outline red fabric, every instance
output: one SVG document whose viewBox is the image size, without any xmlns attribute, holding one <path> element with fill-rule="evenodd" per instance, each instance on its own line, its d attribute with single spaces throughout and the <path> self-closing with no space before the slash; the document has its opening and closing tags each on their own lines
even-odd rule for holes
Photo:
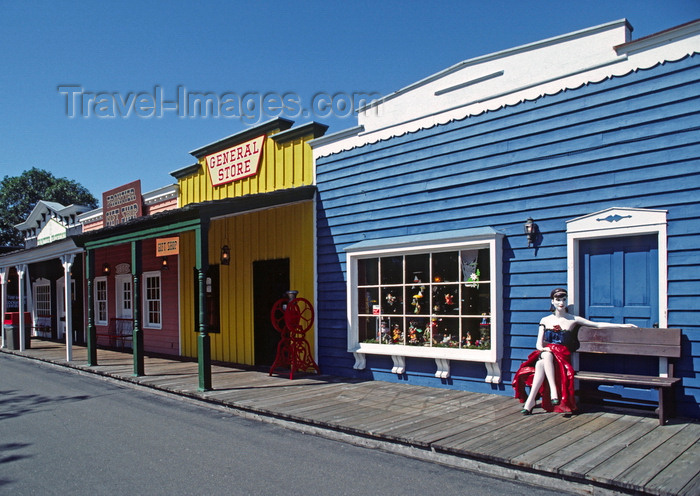
<svg viewBox="0 0 700 496">
<path fill-rule="evenodd" d="M 548 345 L 554 356 L 554 364 L 556 381 L 560 403 L 557 407 L 551 404 L 551 395 L 548 382 L 545 378 L 539 392 L 542 399 L 542 408 L 549 412 L 568 413 L 576 410 L 574 383 L 574 369 L 570 361 L 571 354 L 565 346 L 557 344 Z M 534 350 L 515 374 L 512 384 L 515 391 L 515 396 L 522 403 L 526 402 L 528 395 L 525 387 L 531 387 L 535 370 L 535 365 L 542 351 Z"/>
</svg>

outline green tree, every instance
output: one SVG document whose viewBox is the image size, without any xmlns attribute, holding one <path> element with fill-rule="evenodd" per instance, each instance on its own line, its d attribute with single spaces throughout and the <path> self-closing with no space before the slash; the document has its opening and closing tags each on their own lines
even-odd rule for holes
<svg viewBox="0 0 700 496">
<path fill-rule="evenodd" d="M 24 242 L 22 235 L 14 226 L 24 221 L 31 212 L 38 201 L 42 200 L 60 203 L 65 206 L 73 204 L 83 205 L 92 208 L 96 208 L 98 204 L 96 199 L 86 188 L 75 181 L 64 178 L 57 178 L 50 172 L 36 168 L 32 168 L 15 177 L 5 176 L 0 183 L 0 246 L 22 246 Z"/>
</svg>

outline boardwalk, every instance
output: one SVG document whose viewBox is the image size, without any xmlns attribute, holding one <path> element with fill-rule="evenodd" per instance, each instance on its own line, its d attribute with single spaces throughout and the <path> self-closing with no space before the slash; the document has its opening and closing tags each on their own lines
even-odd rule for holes
<svg viewBox="0 0 700 496">
<path fill-rule="evenodd" d="M 243 368 L 212 366 L 214 391 L 198 392 L 197 363 L 147 356 L 144 376 L 134 377 L 132 356 L 127 353 L 98 349 L 98 366 L 87 367 L 86 348 L 74 346 L 72 363 L 66 363 L 64 345 L 35 339 L 23 355 L 227 406 L 248 414 L 293 422 L 297 425 L 340 433 L 352 440 L 372 446 L 372 442 L 390 444 L 412 456 L 430 455 L 430 459 L 500 475 L 512 476 L 512 469 L 517 467 L 520 479 L 540 483 L 559 484 L 562 489 L 582 493 L 596 493 L 614 490 L 625 493 L 671 495 L 700 495 L 700 424 L 672 418 L 668 425 L 660 427 L 656 417 L 596 410 L 568 417 L 556 414 L 520 415 L 518 401 L 509 397 L 373 381 L 365 382 L 327 376 L 303 375 L 293 380 Z"/>
</svg>

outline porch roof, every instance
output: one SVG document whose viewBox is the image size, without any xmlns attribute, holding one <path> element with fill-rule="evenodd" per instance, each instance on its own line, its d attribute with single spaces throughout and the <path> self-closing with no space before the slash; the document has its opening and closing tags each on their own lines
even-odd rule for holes
<svg viewBox="0 0 700 496">
<path fill-rule="evenodd" d="M 232 216 L 255 210 L 265 209 L 313 199 L 316 191 L 316 186 L 303 186 L 299 187 L 259 194 L 246 195 L 239 197 L 214 200 L 191 204 L 177 209 L 161 212 L 145 217 L 136 218 L 122 224 L 88 232 L 78 235 L 73 238 L 78 246 L 90 249 L 109 246 L 192 230 L 200 227 L 214 218 Z"/>
</svg>

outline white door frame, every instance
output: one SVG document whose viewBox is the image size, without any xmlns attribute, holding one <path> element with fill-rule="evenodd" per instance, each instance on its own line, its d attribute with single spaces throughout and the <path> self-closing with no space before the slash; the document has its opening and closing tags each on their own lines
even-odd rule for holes
<svg viewBox="0 0 700 496">
<path fill-rule="evenodd" d="M 658 297 L 659 319 L 659 326 L 665 329 L 668 325 L 668 305 L 667 301 L 668 289 L 667 234 L 667 211 L 635 208 L 620 208 L 615 207 L 586 215 L 567 222 L 567 280 L 569 300 L 574 306 L 573 312 L 576 313 L 580 305 L 580 298 L 578 294 L 578 289 L 580 281 L 579 250 L 580 241 L 600 238 L 623 237 L 647 234 L 656 235 L 658 240 L 658 263 L 659 293 Z"/>
</svg>

